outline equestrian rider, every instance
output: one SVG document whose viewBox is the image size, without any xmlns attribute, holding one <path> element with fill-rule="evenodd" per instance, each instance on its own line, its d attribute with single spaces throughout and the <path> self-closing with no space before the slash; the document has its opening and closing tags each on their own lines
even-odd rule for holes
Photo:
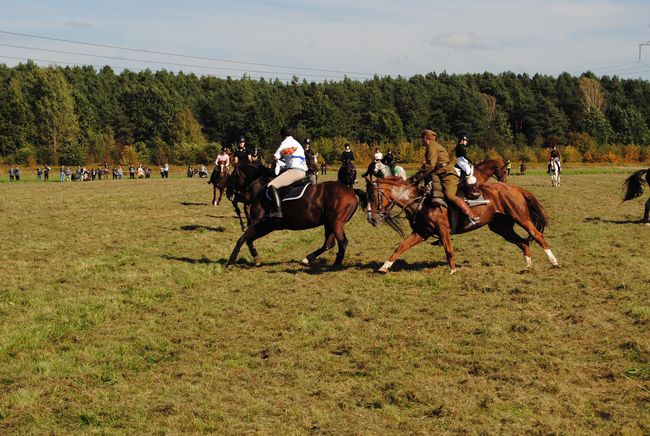
<svg viewBox="0 0 650 436">
<path fill-rule="evenodd" d="M 554 145 L 551 150 L 549 159 L 548 172 L 550 173 L 551 166 L 551 162 L 555 161 L 558 165 L 558 170 L 559 174 L 561 171 L 561 167 L 560 154 L 557 148 L 558 147 Z"/>
<path fill-rule="evenodd" d="M 215 161 L 216 166 L 220 172 L 225 172 L 226 175 L 229 174 L 229 169 L 230 157 L 228 153 L 228 148 L 223 146 L 221 153 L 217 157 Z"/>
<path fill-rule="evenodd" d="M 282 168 L 282 172 L 267 185 L 273 201 L 273 208 L 269 216 L 272 218 L 282 218 L 282 213 L 279 193 L 278 189 L 289 185 L 305 178 L 307 167 L 305 160 L 305 153 L 303 148 L 299 142 L 292 137 L 293 131 L 290 127 L 285 126 L 281 130 L 281 135 L 283 139 L 279 147 L 273 155 L 276 160 L 276 175 Z"/>
<path fill-rule="evenodd" d="M 412 183 L 417 183 L 424 178 L 428 176 L 438 177 L 442 186 L 442 190 L 444 195 L 447 200 L 455 204 L 464 214 L 468 216 L 470 226 L 477 225 L 480 221 L 480 217 L 476 216 L 464 200 L 456 196 L 456 192 L 459 184 L 459 178 L 454 168 L 450 163 L 449 156 L 446 149 L 442 145 L 437 142 L 437 134 L 431 130 L 425 130 L 422 135 L 422 145 L 425 146 L 425 163 L 422 170 L 420 171 L 411 178 Z"/>
<path fill-rule="evenodd" d="M 248 152 L 245 146 L 246 141 L 244 136 L 240 136 L 238 139 L 238 148 L 234 153 L 234 157 L 233 161 L 234 165 L 248 161 Z"/>
<path fill-rule="evenodd" d="M 377 162 L 381 162 L 383 158 L 383 154 L 381 152 L 377 147 L 375 150 L 374 157 L 374 161 Z"/>
<path fill-rule="evenodd" d="M 383 156 L 382 163 L 390 168 L 392 176 L 393 175 L 395 175 L 395 168 L 396 160 L 394 155 L 391 149 L 389 148 L 388 147 L 387 153 Z"/>
<path fill-rule="evenodd" d="M 342 166 L 353 165 L 355 159 L 349 143 L 344 144 L 344 151 L 341 153 L 340 158 Z"/>
<path fill-rule="evenodd" d="M 307 174 L 312 184 L 317 184 L 316 175 L 318 171 L 316 162 L 316 158 L 313 152 L 310 147 L 311 141 L 308 137 L 305 141 L 303 146 L 305 155 L 306 163 L 308 169 Z"/>
</svg>

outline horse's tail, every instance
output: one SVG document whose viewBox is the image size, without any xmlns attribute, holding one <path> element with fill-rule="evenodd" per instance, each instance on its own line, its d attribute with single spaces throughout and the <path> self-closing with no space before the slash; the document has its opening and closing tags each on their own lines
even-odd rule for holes
<svg viewBox="0 0 650 436">
<path fill-rule="evenodd" d="M 647 180 L 650 175 L 650 169 L 644 169 L 638 171 L 634 173 L 630 176 L 624 181 L 625 195 L 622 201 L 626 201 L 631 200 L 640 196 L 643 194 L 644 190 L 643 174 L 647 172 L 646 180 L 650 185 L 650 181 Z"/>
<path fill-rule="evenodd" d="M 359 199 L 361 205 L 363 209 L 366 209 L 368 204 L 367 193 L 361 189 L 355 188 L 354 191 Z"/>
<path fill-rule="evenodd" d="M 531 217 L 533 224 L 538 231 L 543 234 L 545 229 L 548 224 L 548 217 L 546 212 L 544 208 L 531 192 L 519 187 L 516 187 L 521 193 L 523 195 L 528 207 L 529 213 Z M 531 239 L 530 235 L 528 239 Z"/>
</svg>

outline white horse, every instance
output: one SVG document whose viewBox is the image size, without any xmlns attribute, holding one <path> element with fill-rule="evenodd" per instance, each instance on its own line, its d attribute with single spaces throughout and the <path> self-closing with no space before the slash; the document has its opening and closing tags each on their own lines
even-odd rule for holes
<svg viewBox="0 0 650 436">
<path fill-rule="evenodd" d="M 400 166 L 394 166 L 395 174 L 392 174 L 390 169 L 391 168 L 381 162 L 377 161 L 375 164 L 374 174 L 382 178 L 393 176 L 397 176 L 406 181 L 407 177 L 405 170 Z"/>
<path fill-rule="evenodd" d="M 561 179 L 560 174 L 560 165 L 558 161 L 554 159 L 549 162 L 549 169 L 552 185 L 554 187 L 559 187 Z"/>
</svg>

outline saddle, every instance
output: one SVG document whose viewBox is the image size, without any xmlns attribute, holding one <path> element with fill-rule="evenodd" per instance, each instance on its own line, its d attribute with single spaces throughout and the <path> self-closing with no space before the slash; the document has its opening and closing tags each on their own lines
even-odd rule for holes
<svg viewBox="0 0 650 436">
<path fill-rule="evenodd" d="M 279 188 L 279 195 L 282 202 L 296 200 L 302 198 L 308 186 L 311 185 L 311 181 L 309 177 L 306 177 L 285 187 Z M 269 194 L 267 189 L 266 196 L 267 198 L 272 201 L 272 199 Z"/>
</svg>

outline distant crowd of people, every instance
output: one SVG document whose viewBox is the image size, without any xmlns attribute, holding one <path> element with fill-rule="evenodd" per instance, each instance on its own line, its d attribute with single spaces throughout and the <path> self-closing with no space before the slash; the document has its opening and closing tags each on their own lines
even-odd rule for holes
<svg viewBox="0 0 650 436">
<path fill-rule="evenodd" d="M 102 166 L 87 168 L 84 166 L 79 166 L 75 169 L 69 166 L 62 165 L 59 169 L 59 182 L 74 181 L 81 181 L 108 180 L 111 174 L 113 180 L 118 180 L 124 178 L 124 171 L 120 165 L 115 165 L 111 168 L 106 161 Z M 129 179 L 135 179 L 150 178 L 152 173 L 149 167 L 142 164 L 135 165 L 130 163 L 128 169 Z M 49 181 L 49 176 L 52 169 L 47 163 L 45 165 L 36 169 L 36 175 L 37 181 Z M 8 173 L 10 181 L 21 181 L 21 171 L 19 167 L 15 165 L 10 165 Z M 166 162 L 160 169 L 160 174 L 161 178 L 169 178 L 169 166 Z"/>
</svg>

